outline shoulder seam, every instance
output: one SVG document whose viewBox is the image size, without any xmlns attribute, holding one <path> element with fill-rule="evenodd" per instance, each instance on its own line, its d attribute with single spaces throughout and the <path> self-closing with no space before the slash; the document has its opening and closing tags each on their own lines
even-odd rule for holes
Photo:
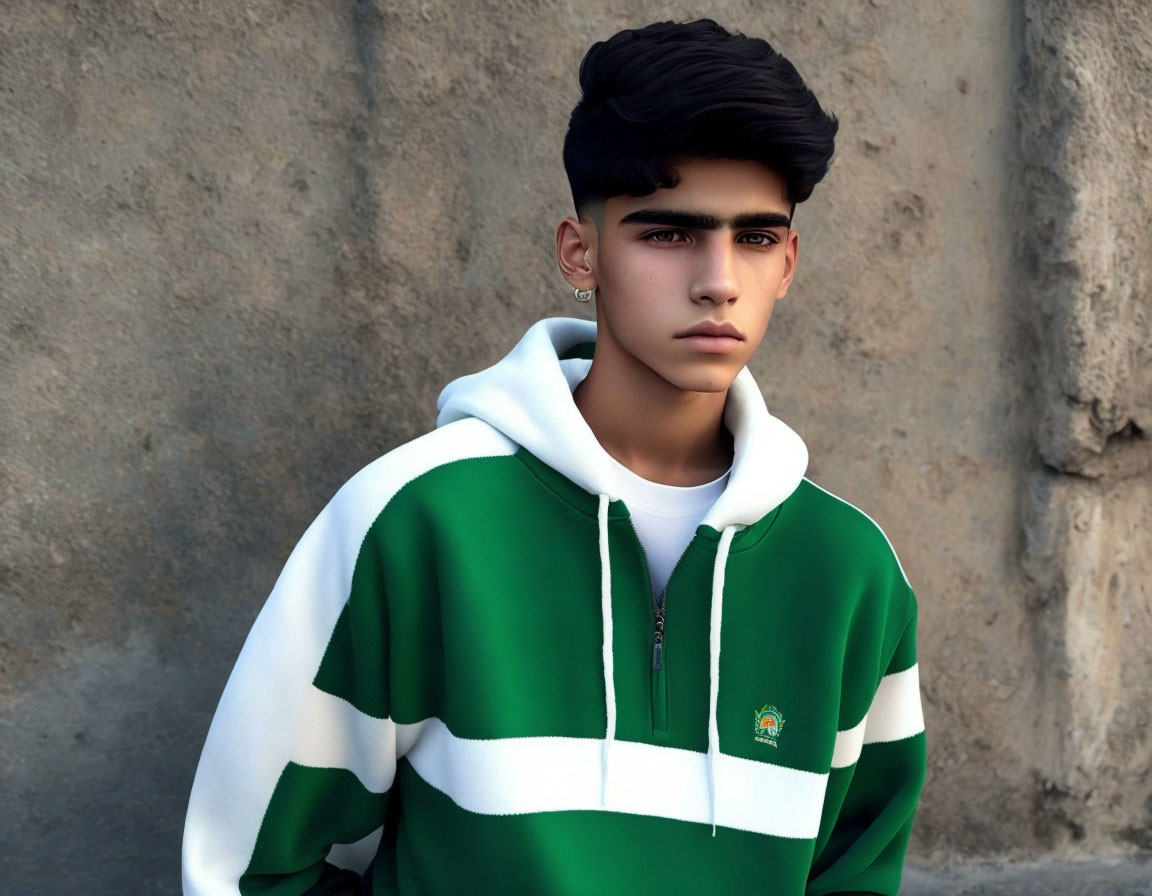
<svg viewBox="0 0 1152 896">
<path fill-rule="evenodd" d="M 390 461 L 402 463 L 396 456 L 408 450 L 418 441 L 469 421 L 483 426 L 502 443 L 502 451 L 483 450 L 473 441 L 469 446 L 469 450 L 454 456 L 424 456 L 419 464 L 414 465 L 414 471 L 403 480 L 389 489 L 382 490 L 370 504 L 372 508 L 371 515 L 362 529 L 355 556 L 359 556 L 373 527 L 393 503 L 397 495 L 422 478 L 437 469 L 464 461 L 514 456 L 517 444 L 485 421 L 470 417 L 458 420 L 401 443 L 368 463 L 346 480 L 321 512 L 341 513 L 335 506 L 338 501 L 355 502 L 358 488 L 366 487 L 359 480 L 371 482 L 374 474 L 381 475 L 375 468 L 386 469 Z"/>
<path fill-rule="evenodd" d="M 475 445 L 469 446 L 475 450 L 444 459 L 440 457 L 427 457 L 428 465 L 417 467 L 417 471 L 398 485 L 380 506 L 379 511 L 383 511 L 398 492 L 425 475 L 441 467 L 462 461 L 490 458 L 507 457 L 514 455 L 518 447 L 516 443 L 488 423 L 477 418 L 462 418 L 400 443 L 367 463 L 349 477 L 336 493 L 351 485 L 366 472 L 379 465 L 387 464 L 397 454 L 409 448 L 415 443 L 469 421 L 480 424 L 497 437 L 497 441 L 505 443 L 504 450 L 497 451 L 485 450 Z"/>
<path fill-rule="evenodd" d="M 831 497 L 852 508 L 868 519 L 884 538 L 907 586 L 910 590 L 915 591 L 911 584 L 894 547 L 883 529 L 867 512 L 841 497 L 827 490 L 806 476 L 802 479 Z"/>
</svg>

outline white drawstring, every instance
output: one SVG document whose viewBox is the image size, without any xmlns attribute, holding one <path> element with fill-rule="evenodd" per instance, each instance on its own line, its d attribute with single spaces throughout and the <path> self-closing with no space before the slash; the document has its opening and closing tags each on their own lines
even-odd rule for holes
<svg viewBox="0 0 1152 896">
<path fill-rule="evenodd" d="M 708 747 L 708 763 L 710 806 L 710 816 L 713 838 L 716 833 L 716 787 L 715 764 L 719 749 L 717 714 L 719 683 L 719 665 L 721 637 L 722 604 L 726 562 L 732 538 L 738 526 L 732 524 L 724 529 L 719 542 L 713 573 L 710 628 L 710 681 Z"/>
<path fill-rule="evenodd" d="M 727 559 L 732 539 L 739 525 L 726 526 L 721 535 L 713 572 L 710 624 L 710 675 L 708 749 L 707 757 L 709 781 L 710 815 L 713 838 L 716 832 L 716 785 L 715 762 L 720 750 L 717 717 L 723 592 Z M 602 649 L 606 708 L 606 732 L 602 754 L 601 806 L 606 805 L 608 781 L 609 752 L 615 736 L 616 718 L 616 703 L 614 689 L 611 582 L 608 531 L 608 511 L 610 500 L 607 494 L 600 494 L 598 512 L 599 546 L 601 566 L 601 598 L 603 641 Z"/>
<path fill-rule="evenodd" d="M 616 705 L 614 687 L 612 632 L 612 616 L 611 585 L 608 528 L 608 516 L 609 498 L 607 494 L 600 494 L 598 514 L 599 530 L 599 543 L 601 567 L 601 593 L 603 637 L 603 660 L 605 695 L 607 714 L 605 740 L 603 744 L 601 806 L 606 805 L 608 773 L 609 750 L 615 734 L 616 718 Z"/>
</svg>

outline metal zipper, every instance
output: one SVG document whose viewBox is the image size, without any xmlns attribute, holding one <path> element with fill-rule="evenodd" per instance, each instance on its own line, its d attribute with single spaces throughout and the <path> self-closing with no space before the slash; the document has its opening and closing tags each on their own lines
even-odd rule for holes
<svg viewBox="0 0 1152 896">
<path fill-rule="evenodd" d="M 659 602 L 653 597 L 654 624 L 653 661 L 652 670 L 659 671 L 663 666 L 664 635 L 666 615 L 666 596 L 668 585 L 679 564 L 687 552 L 689 546 L 686 546 L 677 560 L 661 593 Z M 694 533 L 688 544 L 696 537 Z"/>
<path fill-rule="evenodd" d="M 663 665 L 664 637 L 666 614 L 666 595 L 668 584 L 666 583 L 660 594 L 658 600 L 652 587 L 650 568 L 646 552 L 642 541 L 630 516 L 629 522 L 641 551 L 644 562 L 645 575 L 652 603 L 654 617 L 653 640 L 652 671 L 660 671 Z M 677 560 L 669 576 L 668 583 L 688 550 L 687 545 Z M 695 539 L 695 532 L 689 542 Z"/>
</svg>

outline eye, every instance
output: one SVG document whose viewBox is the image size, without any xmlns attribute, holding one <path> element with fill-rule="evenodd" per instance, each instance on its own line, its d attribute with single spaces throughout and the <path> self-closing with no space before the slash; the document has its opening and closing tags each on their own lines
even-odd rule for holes
<svg viewBox="0 0 1152 896">
<path fill-rule="evenodd" d="M 745 237 L 752 237 L 753 239 L 750 244 L 758 246 L 770 246 L 776 244 L 778 241 L 774 234 L 762 232 L 752 232 L 740 235 L 742 240 Z"/>
<path fill-rule="evenodd" d="M 679 230 L 660 230 L 651 232 L 643 236 L 642 239 L 651 243 L 670 243 L 678 241 L 674 238 L 682 236 L 687 238 L 687 234 Z"/>
</svg>

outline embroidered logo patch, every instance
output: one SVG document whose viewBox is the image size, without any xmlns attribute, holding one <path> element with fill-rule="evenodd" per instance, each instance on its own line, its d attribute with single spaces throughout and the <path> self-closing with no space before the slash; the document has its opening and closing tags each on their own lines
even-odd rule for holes
<svg viewBox="0 0 1152 896">
<path fill-rule="evenodd" d="M 768 744 L 774 747 L 778 746 L 777 740 L 783 727 L 785 720 L 780 712 L 775 706 L 766 705 L 760 710 L 755 712 L 755 741 Z"/>
</svg>

